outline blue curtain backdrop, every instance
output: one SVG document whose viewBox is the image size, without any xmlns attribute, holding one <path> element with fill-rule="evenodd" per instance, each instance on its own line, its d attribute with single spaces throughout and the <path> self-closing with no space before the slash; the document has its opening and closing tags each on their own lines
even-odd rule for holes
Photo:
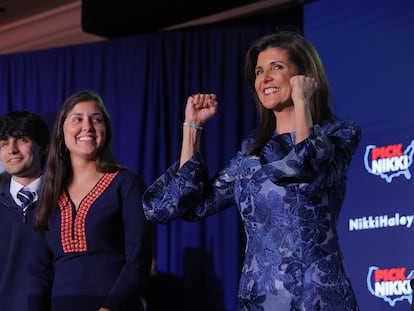
<svg viewBox="0 0 414 311">
<path fill-rule="evenodd" d="M 0 115 L 13 110 L 28 109 L 43 115 L 52 127 L 57 110 L 65 98 L 76 91 L 87 89 L 96 91 L 102 95 L 112 118 L 114 130 L 113 148 L 119 162 L 142 175 L 146 183 L 150 184 L 170 165 L 179 158 L 182 125 L 186 100 L 190 94 L 201 92 L 216 92 L 220 105 L 218 115 L 206 125 L 201 146 L 212 173 L 221 168 L 237 151 L 242 139 L 254 128 L 256 120 L 255 109 L 243 77 L 244 59 L 248 48 L 255 39 L 280 27 L 302 31 L 302 7 L 294 7 L 263 16 L 219 24 L 174 31 L 146 34 L 89 44 L 0 56 Z M 155 256 L 158 268 L 170 286 L 161 296 L 169 305 L 169 310 L 208 311 L 237 310 L 237 291 L 241 260 L 244 252 L 244 234 L 236 207 L 202 221 L 190 223 L 179 220 L 171 224 L 154 226 L 155 238 Z M 183 288 L 184 306 L 175 307 L 172 293 L 177 294 L 177 288 Z"/>
</svg>

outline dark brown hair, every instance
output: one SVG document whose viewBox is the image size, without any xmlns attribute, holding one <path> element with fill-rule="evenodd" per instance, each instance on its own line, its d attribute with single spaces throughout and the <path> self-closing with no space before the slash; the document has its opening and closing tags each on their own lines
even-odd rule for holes
<svg viewBox="0 0 414 311">
<path fill-rule="evenodd" d="M 247 154 L 252 155 L 257 155 L 266 143 L 272 136 L 276 128 L 276 120 L 273 112 L 262 105 L 255 90 L 256 70 L 257 61 L 259 53 L 269 48 L 278 48 L 286 50 L 290 61 L 296 65 L 299 74 L 313 77 L 316 81 L 318 86 L 310 101 L 310 109 L 314 124 L 322 124 L 328 121 L 332 121 L 335 117 L 330 107 L 328 82 L 322 62 L 316 50 L 310 42 L 305 39 L 302 35 L 296 32 L 284 30 L 276 33 L 264 36 L 258 39 L 252 44 L 247 53 L 245 65 L 245 78 L 253 95 L 259 120 L 259 124 L 253 133 L 251 142 L 248 148 Z"/>
</svg>

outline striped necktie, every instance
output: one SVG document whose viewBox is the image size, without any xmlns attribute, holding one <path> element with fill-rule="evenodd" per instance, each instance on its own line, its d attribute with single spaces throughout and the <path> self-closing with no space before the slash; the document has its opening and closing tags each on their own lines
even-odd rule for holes
<svg viewBox="0 0 414 311">
<path fill-rule="evenodd" d="M 23 222 L 26 222 L 27 219 L 26 218 L 28 208 L 32 205 L 35 195 L 36 194 L 30 191 L 31 190 L 26 190 L 22 188 L 17 194 L 17 197 L 22 203 L 21 207 L 23 212 Z"/>
</svg>

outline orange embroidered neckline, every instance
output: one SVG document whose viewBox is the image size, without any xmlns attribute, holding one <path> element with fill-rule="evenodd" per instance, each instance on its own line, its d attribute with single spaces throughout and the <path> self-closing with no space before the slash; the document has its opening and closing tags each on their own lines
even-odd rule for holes
<svg viewBox="0 0 414 311">
<path fill-rule="evenodd" d="M 74 214 L 72 209 L 72 205 L 66 192 L 62 193 L 58 201 L 58 205 L 60 209 L 61 217 L 61 240 L 64 253 L 73 252 L 78 252 L 87 251 L 87 244 L 85 226 L 86 217 L 90 208 L 97 198 L 99 198 L 119 172 L 113 173 L 105 173 L 94 187 L 81 202 L 73 221 Z"/>
</svg>

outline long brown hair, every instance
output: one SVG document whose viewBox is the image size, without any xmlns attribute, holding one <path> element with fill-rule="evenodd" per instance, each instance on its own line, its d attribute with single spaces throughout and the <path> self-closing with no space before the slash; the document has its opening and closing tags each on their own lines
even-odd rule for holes
<svg viewBox="0 0 414 311">
<path fill-rule="evenodd" d="M 78 102 L 95 102 L 102 113 L 105 122 L 106 130 L 106 138 L 103 146 L 96 158 L 96 166 L 98 171 L 106 173 L 118 171 L 123 168 L 116 161 L 111 148 L 112 134 L 112 127 L 110 117 L 107 111 L 102 98 L 94 92 L 90 91 L 80 91 L 67 98 L 62 105 L 57 115 L 52 133 L 50 147 L 45 169 L 43 182 L 38 205 L 36 211 L 34 222 L 35 229 L 39 231 L 47 230 L 49 220 L 53 212 L 57 205 L 58 198 L 66 189 L 71 181 L 73 172 L 68 149 L 66 147 L 64 139 L 63 126 L 68 114 Z"/>
<path fill-rule="evenodd" d="M 261 37 L 252 44 L 247 53 L 245 65 L 245 78 L 253 95 L 256 106 L 259 122 L 258 126 L 252 134 L 252 139 L 247 152 L 248 155 L 257 155 L 266 143 L 272 136 L 276 128 L 276 119 L 273 112 L 263 106 L 259 99 L 255 89 L 256 71 L 257 60 L 259 53 L 269 48 L 278 48 L 286 50 L 290 61 L 296 65 L 300 74 L 312 77 L 316 80 L 318 86 L 313 95 L 310 102 L 310 110 L 314 124 L 322 124 L 328 121 L 333 121 L 335 117 L 330 107 L 328 82 L 322 62 L 314 46 L 304 38 L 301 34 L 291 31 L 279 31 L 279 32 Z"/>
</svg>

